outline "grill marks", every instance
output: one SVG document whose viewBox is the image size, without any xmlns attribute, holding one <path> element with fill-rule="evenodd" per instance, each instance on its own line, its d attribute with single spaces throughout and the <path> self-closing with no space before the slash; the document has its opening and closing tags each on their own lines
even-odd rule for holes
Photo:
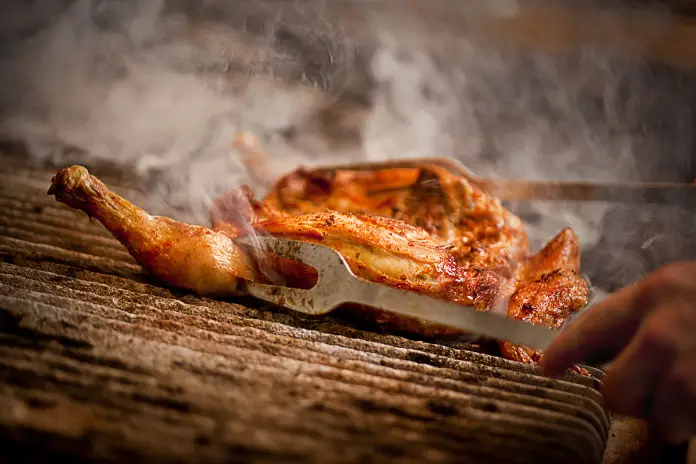
<svg viewBox="0 0 696 464">
<path fill-rule="evenodd" d="M 598 462 L 606 439 L 608 420 L 600 406 L 596 380 L 574 376 L 562 382 L 537 377 L 531 367 L 467 351 L 353 329 L 328 318 L 314 319 L 196 297 L 154 285 L 117 245 L 84 217 L 46 203 L 32 186 L 43 182 L 23 183 L 23 190 L 0 186 L 0 206 L 11 211 L 0 220 L 0 250 L 5 262 L 0 264 L 0 411 L 21 411 L 10 416 L 8 431 L 0 434 L 0 442 L 15 433 L 14 447 L 29 439 L 42 441 L 70 456 L 79 453 L 110 460 L 149 459 L 229 460 L 232 456 L 252 462 L 341 462 L 372 461 L 435 462 L 477 460 L 497 462 Z"/>
</svg>

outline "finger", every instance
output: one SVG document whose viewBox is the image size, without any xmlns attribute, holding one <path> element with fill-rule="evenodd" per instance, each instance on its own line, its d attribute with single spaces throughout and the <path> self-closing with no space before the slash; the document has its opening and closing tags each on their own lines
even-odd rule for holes
<svg viewBox="0 0 696 464">
<path fill-rule="evenodd" d="M 650 425 L 655 435 L 670 443 L 677 444 L 687 441 L 696 434 L 696 372 L 693 365 L 693 361 L 685 357 L 673 366 L 659 387 L 652 408 L 650 419 Z"/>
<path fill-rule="evenodd" d="M 644 299 L 643 283 L 640 282 L 609 296 L 582 315 L 568 328 L 562 331 L 546 350 L 540 364 L 544 373 L 553 376 L 561 374 L 568 368 L 574 364 L 589 359 L 592 355 L 601 354 L 610 359 L 614 357 L 630 340 L 635 333 L 648 306 Z"/>
<path fill-rule="evenodd" d="M 666 372 L 674 362 L 679 352 L 674 333 L 679 328 L 675 326 L 675 319 L 668 308 L 655 311 L 641 326 L 637 332 L 635 337 L 630 343 L 613 362 L 602 382 L 602 391 L 606 406 L 616 413 L 642 418 L 647 417 L 656 391 Z"/>
<path fill-rule="evenodd" d="M 696 264 L 692 262 L 671 264 L 655 272 L 648 277 L 610 296 L 579 318 L 577 322 L 564 331 L 547 349 L 542 362 L 542 370 L 549 375 L 558 375 L 570 366 L 599 354 L 610 359 L 625 347 L 638 329 L 643 318 L 653 311 L 661 300 L 681 294 L 693 286 L 693 276 L 696 270 Z"/>
</svg>

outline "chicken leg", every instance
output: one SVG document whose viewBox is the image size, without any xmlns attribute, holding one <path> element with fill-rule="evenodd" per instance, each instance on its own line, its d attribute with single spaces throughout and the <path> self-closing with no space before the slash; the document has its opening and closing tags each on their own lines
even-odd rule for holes
<svg viewBox="0 0 696 464">
<path fill-rule="evenodd" d="M 175 287 L 191 290 L 201 295 L 218 296 L 236 294 L 240 279 L 257 280 L 261 278 L 255 263 L 224 231 L 216 232 L 204 227 L 185 224 L 166 217 L 153 216 L 109 190 L 100 180 L 90 174 L 83 166 L 73 166 L 60 170 L 53 178 L 48 194 L 70 207 L 84 211 L 88 216 L 96 218 L 123 244 L 138 263 L 148 272 L 162 282 Z"/>
</svg>

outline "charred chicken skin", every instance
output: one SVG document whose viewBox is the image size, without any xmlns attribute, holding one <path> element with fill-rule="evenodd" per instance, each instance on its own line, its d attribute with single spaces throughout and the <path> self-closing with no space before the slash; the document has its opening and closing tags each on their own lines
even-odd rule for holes
<svg viewBox="0 0 696 464">
<path fill-rule="evenodd" d="M 259 256 L 255 250 L 241 248 L 233 239 L 246 234 L 258 233 L 323 244 L 341 253 L 357 276 L 376 282 L 474 306 L 481 311 L 499 311 L 530 323 L 557 327 L 588 301 L 588 287 L 579 274 L 579 250 L 577 237 L 569 228 L 562 231 L 541 251 L 531 257 L 522 222 L 480 189 L 438 167 L 425 165 L 411 169 L 324 172 L 299 169 L 278 180 L 264 200 L 256 200 L 248 187 L 228 192 L 216 200 L 212 213 L 213 229 L 185 224 L 165 217 L 153 216 L 114 193 L 80 165 L 63 169 L 54 176 L 49 192 L 61 202 L 99 220 L 117 238 L 144 269 L 163 283 L 203 295 L 220 296 L 237 294 L 240 280 L 281 283 L 294 286 L 311 286 L 317 273 L 310 267 L 270 255 Z M 431 337 L 458 334 L 454 329 L 361 307 L 381 324 Z M 535 364 L 542 358 L 538 351 L 503 342 L 499 343 L 504 358 Z"/>
</svg>

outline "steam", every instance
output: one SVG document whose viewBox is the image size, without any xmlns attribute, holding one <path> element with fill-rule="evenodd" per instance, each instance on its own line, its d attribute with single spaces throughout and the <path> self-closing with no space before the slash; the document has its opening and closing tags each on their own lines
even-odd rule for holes
<svg viewBox="0 0 696 464">
<path fill-rule="evenodd" d="M 161 0 L 117 1 L 55 0 L 33 8 L 34 2 L 3 2 L 8 25 L 3 31 L 0 133 L 29 143 L 33 159 L 53 161 L 60 146 L 71 145 L 85 149 L 85 163 L 106 159 L 133 168 L 144 177 L 149 211 L 207 225 L 211 200 L 225 190 L 249 182 L 262 195 L 260 177 L 246 172 L 236 139 L 244 131 L 255 134 L 268 157 L 262 178 L 272 178 L 298 166 L 354 160 L 434 156 L 455 156 L 480 175 L 514 178 L 636 180 L 646 177 L 641 159 L 660 156 L 667 146 L 664 137 L 645 125 L 657 107 L 669 108 L 672 121 L 691 121 L 691 110 L 682 93 L 638 60 L 626 60 L 606 48 L 587 48 L 574 55 L 521 54 L 489 42 L 479 24 L 480 17 L 515 16 L 531 1 L 470 2 L 440 1 L 424 3 L 405 1 L 214 1 L 193 3 Z M 538 247 L 567 225 L 577 231 L 586 250 L 599 242 L 609 205 L 547 204 L 509 205 L 525 219 L 534 247 Z M 667 138 L 687 141 L 675 151 L 682 154 L 691 150 L 691 124 L 676 124 Z"/>
<path fill-rule="evenodd" d="M 463 19 L 461 25 L 468 30 L 464 40 L 435 27 L 422 33 L 438 39 L 429 41 L 397 34 L 393 30 L 381 33 L 371 69 L 379 88 L 364 134 L 364 144 L 368 158 L 381 159 L 397 153 L 401 157 L 449 156 L 458 158 L 480 175 L 503 178 L 613 181 L 618 180 L 638 180 L 640 176 L 635 164 L 637 146 L 648 138 L 638 132 L 644 116 L 640 106 L 651 104 L 666 89 L 652 87 L 643 63 L 626 63 L 611 54 L 588 48 L 580 55 L 567 59 L 542 55 L 523 57 L 497 49 L 477 39 L 477 30 Z M 527 225 L 536 248 L 565 226 L 570 226 L 578 233 L 584 247 L 596 243 L 601 233 L 600 222 L 609 204 L 536 204 L 512 205 L 521 214 L 533 212 L 537 220 Z M 492 2 L 506 7 L 501 13 L 513 14 L 516 2 Z"/>
<path fill-rule="evenodd" d="M 252 26 L 243 24 L 220 30 L 220 26 L 193 25 L 182 16 L 167 11 L 167 1 L 144 1 L 130 2 L 73 2 L 47 27 L 27 38 L 15 42 L 5 57 L 2 133 L 11 138 L 31 142 L 33 156 L 40 159 L 51 158 L 60 146 L 71 145 L 86 149 L 90 161 L 105 159 L 133 167 L 142 175 L 157 173 L 159 182 L 149 187 L 150 208 L 170 213 L 173 206 L 191 222 L 207 222 L 210 200 L 223 190 L 249 181 L 244 168 L 232 149 L 235 136 L 244 129 L 263 136 L 277 132 L 308 117 L 325 101 L 324 95 L 306 80 L 300 85 L 289 85 L 287 75 L 301 72 L 285 50 L 274 50 L 276 38 L 273 32 L 253 36 L 245 30 Z M 286 169 L 304 159 L 302 152 L 288 145 L 282 148 L 269 144 L 274 150 L 273 156 L 287 161 Z M 282 24 L 271 17 L 267 24 L 276 27 Z M 233 66 L 241 69 L 226 73 Z"/>
</svg>

